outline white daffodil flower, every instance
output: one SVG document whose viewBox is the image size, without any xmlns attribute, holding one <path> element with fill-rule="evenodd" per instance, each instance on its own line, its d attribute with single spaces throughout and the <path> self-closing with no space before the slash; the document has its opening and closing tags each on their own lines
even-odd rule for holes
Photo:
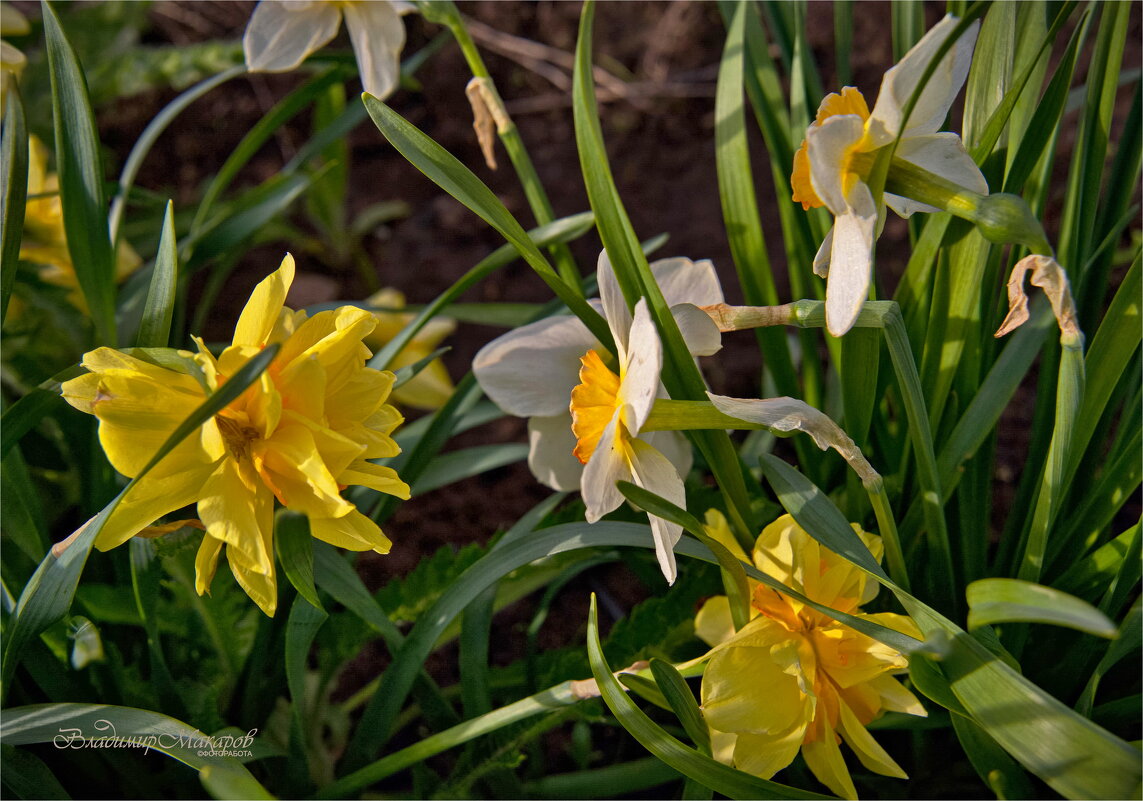
<svg viewBox="0 0 1143 801">
<path fill-rule="evenodd" d="M 255 9 L 248 24 L 243 41 L 246 64 L 249 70 L 257 72 L 284 72 L 296 68 L 311 54 L 334 38 L 344 14 L 347 30 L 354 50 L 365 91 L 379 98 L 385 98 L 396 88 L 400 69 L 399 57 L 405 41 L 405 31 L 400 16 L 415 10 L 411 3 L 386 0 L 262 0 Z"/>
<path fill-rule="evenodd" d="M 850 330 L 868 294 L 874 244 L 883 215 L 866 182 L 880 149 L 891 144 L 901 134 L 893 162 L 906 162 L 972 192 L 987 194 L 986 181 L 957 134 L 938 131 L 967 75 L 980 23 L 971 25 L 942 58 L 903 127 L 904 108 L 938 49 L 959 21 L 947 15 L 884 75 L 872 113 L 858 90 L 850 86 L 824 99 L 795 157 L 792 177 L 793 199 L 805 208 L 826 206 L 835 218 L 835 225 L 826 237 L 813 263 L 816 274 L 828 278 L 826 297 L 827 329 L 836 337 Z M 885 192 L 883 202 L 904 218 L 918 211 L 935 212 L 940 210 L 924 203 Z"/>
<path fill-rule="evenodd" d="M 692 457 L 689 443 L 679 431 L 639 433 L 656 398 L 664 394 L 659 379 L 663 349 L 643 301 L 637 305 L 634 317 L 628 309 L 605 251 L 599 257 L 598 276 L 601 300 L 591 302 L 604 316 L 616 342 L 618 376 L 605 364 L 606 351 L 577 317 L 551 317 L 518 328 L 487 344 L 474 358 L 473 369 L 484 391 L 504 412 L 529 419 L 529 467 L 540 482 L 558 491 L 582 490 L 590 523 L 619 507 L 623 500 L 614 482 L 628 480 L 683 506 L 682 479 L 690 469 Z M 721 303 L 724 296 L 711 262 L 676 258 L 657 261 L 650 267 L 693 356 L 714 354 L 721 346 L 720 335 L 710 318 L 696 307 Z M 681 534 L 678 527 L 651 517 L 659 561 L 669 581 L 675 580 L 673 545 Z M 577 431 L 573 431 L 573 417 L 578 411 L 573 389 L 579 397 Z"/>
</svg>

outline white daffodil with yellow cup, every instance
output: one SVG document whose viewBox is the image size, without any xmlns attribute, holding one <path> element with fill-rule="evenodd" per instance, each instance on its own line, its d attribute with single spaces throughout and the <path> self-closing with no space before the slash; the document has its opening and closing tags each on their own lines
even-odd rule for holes
<svg viewBox="0 0 1143 801">
<path fill-rule="evenodd" d="M 560 491 L 581 490 L 590 523 L 615 509 L 624 501 L 614 483 L 628 480 L 677 504 L 684 505 L 682 478 L 689 471 L 693 456 L 685 436 L 676 431 L 641 432 L 656 398 L 664 394 L 660 382 L 662 346 L 643 300 L 631 311 L 626 304 L 605 251 L 597 263 L 600 300 L 591 302 L 606 318 L 619 353 L 609 354 L 578 318 L 567 316 L 550 317 L 518 328 L 487 344 L 475 357 L 473 369 L 484 391 L 504 412 L 529 419 L 529 466 L 540 482 Z M 721 347 L 719 331 L 707 315 L 696 307 L 722 303 L 723 294 L 711 262 L 676 258 L 656 261 L 650 267 L 694 357 L 713 354 Z M 672 547 L 681 535 L 680 527 L 651 516 L 658 560 L 669 582 L 677 575 Z"/>
<path fill-rule="evenodd" d="M 918 199 L 885 191 L 879 204 L 867 182 L 882 151 L 900 137 L 889 169 L 892 180 L 894 165 L 917 181 L 917 169 L 946 184 L 978 195 L 988 193 L 987 183 L 957 134 L 939 131 L 967 75 L 980 23 L 971 24 L 942 57 L 908 117 L 904 116 L 906 105 L 936 53 L 957 26 L 957 17 L 945 16 L 885 75 L 872 112 L 859 90 L 846 86 L 841 93 L 826 96 L 795 157 L 791 182 L 794 200 L 807 209 L 825 206 L 835 217 L 834 225 L 823 242 L 814 263 L 815 272 L 827 278 L 826 301 L 827 329 L 837 337 L 850 330 L 867 296 L 871 278 L 873 246 L 883 219 L 883 203 L 905 218 L 918 211 L 933 212 L 943 210 Z"/>
</svg>

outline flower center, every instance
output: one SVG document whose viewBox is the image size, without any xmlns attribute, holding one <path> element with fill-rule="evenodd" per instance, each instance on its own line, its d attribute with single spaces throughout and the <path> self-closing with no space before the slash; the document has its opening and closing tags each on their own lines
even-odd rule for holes
<svg viewBox="0 0 1143 801">
<path fill-rule="evenodd" d="M 862 94 L 855 87 L 844 87 L 840 93 L 832 93 L 826 96 L 820 105 L 813 125 L 820 125 L 830 117 L 849 114 L 858 115 L 864 122 L 870 118 L 870 111 Z M 813 189 L 807 139 L 803 140 L 795 155 L 791 183 L 794 201 L 802 203 L 804 209 L 823 207 L 824 203 Z M 855 152 L 856 147 L 848 151 L 842 164 L 843 184 L 847 193 L 857 179 L 867 177 L 874 160 L 871 154 Z"/>
<path fill-rule="evenodd" d="M 573 453 L 582 464 L 587 464 L 605 429 L 615 415 L 620 406 L 618 395 L 620 387 L 620 378 L 606 366 L 598 353 L 591 349 L 581 359 L 580 384 L 573 388 L 571 395 L 570 411 L 572 416 L 572 430 L 577 440 Z"/>
<path fill-rule="evenodd" d="M 241 461 L 249 456 L 251 442 L 261 436 L 258 430 L 243 422 L 230 417 L 220 414 L 215 416 L 215 420 L 228 450 L 235 461 Z"/>
</svg>

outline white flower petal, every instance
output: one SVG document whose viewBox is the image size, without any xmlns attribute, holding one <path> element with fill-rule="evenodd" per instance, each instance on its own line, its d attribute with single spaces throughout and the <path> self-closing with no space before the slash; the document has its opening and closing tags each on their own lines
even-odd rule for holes
<svg viewBox="0 0 1143 801">
<path fill-rule="evenodd" d="M 602 349 L 600 344 L 578 319 L 567 315 L 543 319 L 508 332 L 484 346 L 474 358 L 473 369 L 483 390 L 505 412 L 518 416 L 553 416 L 568 412 L 571 391 L 579 382 L 580 358 L 590 349 Z"/>
<path fill-rule="evenodd" d="M 650 413 L 659 390 L 663 356 L 661 340 L 650 315 L 645 298 L 641 298 L 636 305 L 625 362 L 620 373 L 621 383 L 616 401 L 624 408 L 623 420 L 632 436 L 637 436 Z"/>
<path fill-rule="evenodd" d="M 621 353 L 617 354 L 622 362 L 627 345 L 628 336 L 632 323 L 632 317 L 616 277 L 607 252 L 602 250 L 597 263 L 597 282 L 603 309 L 603 315 L 607 321 L 612 334 Z"/>
<path fill-rule="evenodd" d="M 572 431 L 570 413 L 548 417 L 533 416 L 528 420 L 529 440 L 528 465 L 539 482 L 557 491 L 574 491 L 580 488 L 583 466 L 573 454 L 577 441 Z"/>
<path fill-rule="evenodd" d="M 712 262 L 708 260 L 693 261 L 682 257 L 658 260 L 650 264 L 650 268 L 668 306 L 673 306 L 680 303 L 689 303 L 699 306 L 711 305 L 724 302 L 724 295 Z"/>
<path fill-rule="evenodd" d="M 833 226 L 831 226 L 816 254 L 812 264 L 813 272 L 821 278 L 827 278 L 829 273 L 831 255 L 833 240 Z"/>
<path fill-rule="evenodd" d="M 620 424 L 616 414 L 605 429 L 583 472 L 580 489 L 586 508 L 586 521 L 592 523 L 619 507 L 625 499 L 616 487 L 616 481 L 632 481 L 627 444 L 616 433 Z"/>
<path fill-rule="evenodd" d="M 923 37 L 902 59 L 884 75 L 878 97 L 869 121 L 870 132 L 878 144 L 885 144 L 897 135 L 901 128 L 903 110 L 936 51 L 960 21 L 956 17 L 946 16 Z M 955 98 L 967 76 L 980 22 L 974 22 L 946 54 L 923 89 L 905 127 L 902 137 L 934 133 L 939 130 Z"/>
<path fill-rule="evenodd" d="M 645 442 L 637 439 L 631 442 L 631 471 L 635 484 L 669 501 L 677 506 L 685 508 L 686 502 L 683 482 L 671 463 L 664 455 Z M 682 527 L 652 515 L 648 515 L 655 543 L 657 560 L 668 583 L 672 585 L 677 575 L 676 561 L 673 548 L 682 536 Z"/>
<path fill-rule="evenodd" d="M 717 326 L 707 313 L 690 303 L 680 303 L 671 307 L 671 312 L 679 328 L 683 338 L 692 356 L 711 356 L 722 348 L 721 335 Z"/>
<path fill-rule="evenodd" d="M 685 477 L 689 473 L 693 463 L 693 451 L 690 442 L 682 432 L 676 431 L 658 431 L 640 434 L 640 439 L 662 453 L 674 466 L 678 474 Z"/>
<path fill-rule="evenodd" d="M 900 142 L 894 157 L 911 163 L 972 192 L 988 195 L 989 187 L 981 171 L 966 150 L 959 135 L 949 132 L 940 132 L 932 134 L 912 136 Z"/>
<path fill-rule="evenodd" d="M 364 90 L 379 99 L 387 97 L 397 86 L 400 70 L 400 54 L 405 42 L 405 25 L 391 2 L 370 2 L 348 3 L 343 6 L 347 28 L 357 60 Z"/>
<path fill-rule="evenodd" d="M 864 137 L 864 123 L 858 115 L 838 115 L 826 119 L 822 124 L 811 126 L 807 131 L 808 155 L 810 163 L 812 185 L 817 195 L 835 216 L 844 214 L 849 204 L 844 183 L 847 164 L 851 150 Z"/>
<path fill-rule="evenodd" d="M 850 196 L 864 195 L 868 199 L 857 203 L 865 215 L 856 209 L 835 217 L 830 270 L 826 293 L 826 327 L 833 336 L 841 336 L 851 328 L 867 296 L 871 278 L 872 252 L 877 222 L 877 213 L 866 185 L 858 183 Z"/>
<path fill-rule="evenodd" d="M 336 35 L 342 15 L 336 5 L 323 3 L 297 2 L 290 0 L 262 0 L 255 9 L 245 31 L 243 42 L 246 64 L 251 71 L 278 72 L 294 69 L 304 61 L 307 56 L 331 40 Z"/>
</svg>

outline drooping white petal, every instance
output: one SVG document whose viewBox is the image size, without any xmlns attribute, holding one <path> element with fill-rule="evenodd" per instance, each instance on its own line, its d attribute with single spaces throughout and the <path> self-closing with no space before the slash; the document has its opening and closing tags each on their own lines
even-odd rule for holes
<svg viewBox="0 0 1143 801">
<path fill-rule="evenodd" d="M 884 145 L 893 139 L 901 129 L 904 108 L 937 50 L 960 21 L 955 17 L 947 16 L 935 26 L 893 67 L 885 73 L 877 99 L 869 121 L 870 134 L 877 145 Z M 923 90 L 904 128 L 902 137 L 934 133 L 938 131 L 967 76 L 979 27 L 979 21 L 973 23 L 943 57 Z"/>
<path fill-rule="evenodd" d="M 607 321 L 612 334 L 621 353 L 617 354 L 622 361 L 627 346 L 628 336 L 632 323 L 632 316 L 620 287 L 606 250 L 602 250 L 597 262 L 597 281 L 603 308 L 603 315 Z"/>
<path fill-rule="evenodd" d="M 390 2 L 365 2 L 361 3 L 349 3 L 343 6 L 347 28 L 357 60 L 364 90 L 380 99 L 387 97 L 397 86 L 400 69 L 400 54 L 405 41 L 405 29 L 396 8 Z"/>
<path fill-rule="evenodd" d="M 977 194 L 987 194 L 989 190 L 983 174 L 967 152 L 959 135 L 948 132 L 936 133 L 909 137 L 901 140 L 893 157 L 908 162 Z M 884 197 L 886 204 L 902 217 L 907 217 L 918 211 L 934 213 L 942 210 L 914 200 L 886 193 Z"/>
<path fill-rule="evenodd" d="M 690 471 L 693 461 L 693 450 L 689 441 L 681 431 L 657 431 L 642 433 L 639 438 L 662 453 L 675 468 L 678 474 L 685 477 Z"/>
<path fill-rule="evenodd" d="M 593 523 L 619 506 L 625 499 L 616 487 L 616 481 L 632 481 L 627 442 L 617 432 L 619 424 L 618 413 L 606 427 L 583 473 L 580 487 L 582 497 L 586 507 L 585 517 L 588 523 Z"/>
<path fill-rule="evenodd" d="M 864 123 L 860 116 L 850 114 L 830 117 L 821 124 L 811 126 L 807 131 L 808 154 L 813 188 L 818 196 L 835 217 L 845 213 L 849 205 L 845 184 L 847 172 L 846 166 L 852 149 L 864 137 Z"/>
<path fill-rule="evenodd" d="M 539 482 L 558 491 L 573 491 L 579 489 L 584 467 L 572 453 L 578 441 L 571 428 L 571 419 L 569 413 L 550 417 L 531 417 L 528 422 L 529 438 L 528 465 Z"/>
<path fill-rule="evenodd" d="M 543 319 L 513 330 L 490 342 L 479 351 L 473 362 L 473 370 L 483 390 L 505 412 L 518 416 L 552 416 L 567 413 L 572 388 L 579 383 L 580 358 L 590 349 L 602 349 L 597 340 L 576 317 L 560 316 Z"/>
<path fill-rule="evenodd" d="M 651 270 L 667 304 L 671 306 L 681 303 L 689 303 L 699 306 L 711 305 L 724 302 L 724 295 L 712 262 L 708 260 L 693 261 L 682 257 L 657 260 L 650 265 Z"/>
<path fill-rule="evenodd" d="M 683 338 L 692 356 L 711 356 L 722 348 L 721 335 L 717 326 L 707 313 L 690 303 L 680 303 L 671 307 L 671 312 L 679 328 Z"/>
<path fill-rule="evenodd" d="M 685 508 L 686 502 L 683 482 L 671 463 L 664 455 L 642 440 L 631 440 L 631 453 L 630 468 L 635 484 L 669 501 L 677 506 Z M 673 549 L 683 533 L 681 526 L 649 514 L 652 532 L 655 542 L 657 560 L 668 583 L 672 585 L 677 575 L 676 561 Z"/>
<path fill-rule="evenodd" d="M 858 182 L 847 198 L 856 206 L 835 217 L 830 270 L 826 293 L 826 327 L 833 336 L 841 336 L 851 328 L 867 296 L 871 277 L 873 244 L 875 240 L 878 214 L 869 191 L 865 184 Z"/>
<path fill-rule="evenodd" d="M 304 61 L 307 56 L 331 40 L 336 34 L 340 23 L 341 15 L 337 5 L 324 3 L 296 2 L 289 0 L 263 0 L 256 7 L 247 26 L 243 40 L 246 65 L 251 71 L 278 72 L 294 69 Z"/>
<path fill-rule="evenodd" d="M 659 389 L 663 357 L 661 340 L 649 314 L 646 298 L 641 298 L 636 305 L 634 317 L 631 327 L 625 362 L 621 368 L 620 377 L 621 381 L 617 401 L 623 408 L 622 419 L 632 436 L 637 436 L 650 413 Z"/>
</svg>

